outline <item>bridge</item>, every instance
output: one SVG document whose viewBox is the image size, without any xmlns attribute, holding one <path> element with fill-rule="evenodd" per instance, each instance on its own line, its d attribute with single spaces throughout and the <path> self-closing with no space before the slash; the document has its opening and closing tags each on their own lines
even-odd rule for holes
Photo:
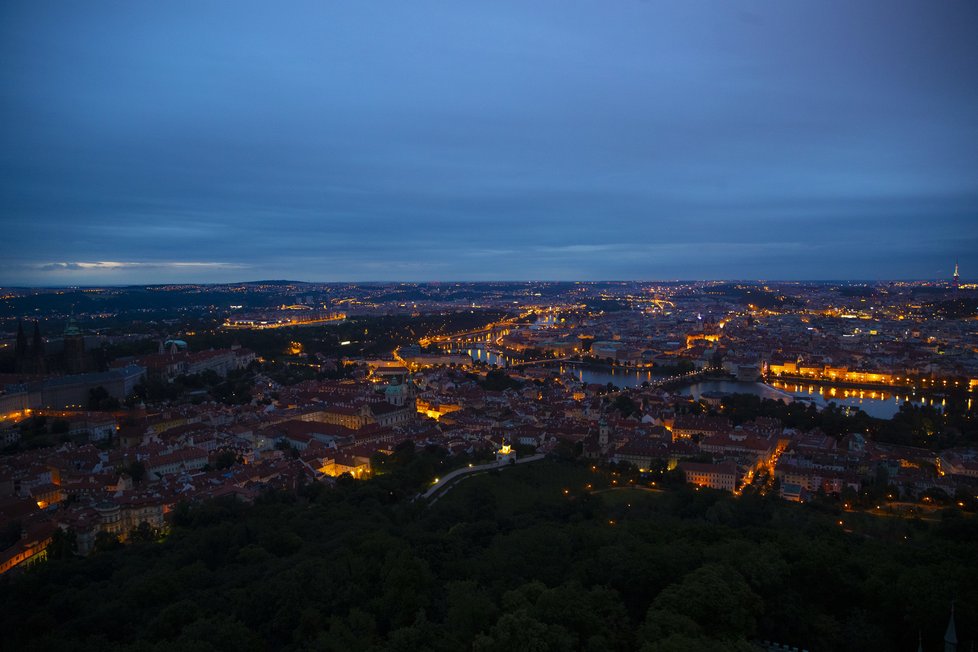
<svg viewBox="0 0 978 652">
<path fill-rule="evenodd" d="M 650 383 L 649 387 L 661 387 L 671 383 L 682 382 L 689 382 L 697 380 L 708 375 L 723 370 L 718 367 L 707 367 L 703 369 L 692 371 L 687 373 L 663 378 Z"/>
<path fill-rule="evenodd" d="M 556 357 L 555 359 L 554 357 L 508 363 L 508 367 L 514 368 L 515 367 L 519 367 L 550 363 L 573 362 L 580 362 L 571 360 L 572 356 Z"/>
<path fill-rule="evenodd" d="M 511 327 L 517 323 L 517 317 L 493 323 L 480 328 L 444 335 L 423 338 L 418 342 L 422 346 L 427 346 L 431 344 L 448 344 L 477 343 L 494 341 L 503 335 L 508 333 Z"/>
</svg>

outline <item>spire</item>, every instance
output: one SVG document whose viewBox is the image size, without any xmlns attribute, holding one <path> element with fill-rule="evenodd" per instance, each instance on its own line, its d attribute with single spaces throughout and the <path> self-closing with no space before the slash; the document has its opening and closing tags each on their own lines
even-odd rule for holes
<svg viewBox="0 0 978 652">
<path fill-rule="evenodd" d="M 960 285 L 959 271 L 958 266 L 958 262 L 956 259 L 953 277 L 953 285 L 954 289 L 959 289 Z"/>
<path fill-rule="evenodd" d="M 954 605 L 952 601 L 950 618 L 944 639 L 945 643 L 945 652 L 956 652 L 958 640 L 956 635 L 956 631 L 954 619 Z"/>
<path fill-rule="evenodd" d="M 919 630 L 918 633 L 918 648 L 917 652 L 923 652 L 922 641 L 922 634 Z"/>
<path fill-rule="evenodd" d="M 32 354 L 36 357 L 44 356 L 44 342 L 41 336 L 39 327 L 39 323 L 36 319 L 34 322 L 34 328 L 32 346 Z"/>
<path fill-rule="evenodd" d="M 39 321 L 35 320 L 32 342 L 30 349 L 30 359 L 24 361 L 24 367 L 21 371 L 28 371 L 35 374 L 45 373 L 45 348 L 44 341 L 40 333 Z"/>
<path fill-rule="evenodd" d="M 18 323 L 18 328 L 15 349 L 15 355 L 16 359 L 20 360 L 27 356 L 28 350 L 28 344 L 26 334 L 23 327 L 23 322 L 19 320 Z"/>
<path fill-rule="evenodd" d="M 65 336 L 76 336 L 81 334 L 81 330 L 79 328 L 76 320 L 72 314 L 69 319 L 66 326 L 64 333 Z"/>
</svg>

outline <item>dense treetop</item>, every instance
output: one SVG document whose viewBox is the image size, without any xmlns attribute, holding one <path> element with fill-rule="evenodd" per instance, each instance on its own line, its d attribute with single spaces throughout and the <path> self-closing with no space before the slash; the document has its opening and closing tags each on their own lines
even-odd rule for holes
<svg viewBox="0 0 978 652">
<path fill-rule="evenodd" d="M 930 523 L 847 513 L 845 530 L 837 526 L 838 515 L 823 507 L 785 504 L 777 499 L 681 489 L 660 492 L 611 488 L 609 474 L 568 462 L 548 461 L 476 476 L 461 483 L 430 507 L 405 499 L 439 458 L 435 451 L 401 452 L 377 479 L 362 483 L 342 480 L 335 489 L 311 485 L 296 495 L 268 494 L 251 507 L 222 501 L 176 510 L 173 533 L 164 540 L 99 551 L 86 559 L 55 560 L 0 583 L 1 623 L 9 649 L 254 650 L 274 649 L 375 650 L 748 650 L 748 640 L 764 638 L 814 650 L 915 650 L 918 630 L 926 641 L 941 641 L 951 599 L 956 601 L 959 639 L 973 641 L 978 614 L 978 561 L 975 556 L 976 522 L 953 511 Z"/>
</svg>

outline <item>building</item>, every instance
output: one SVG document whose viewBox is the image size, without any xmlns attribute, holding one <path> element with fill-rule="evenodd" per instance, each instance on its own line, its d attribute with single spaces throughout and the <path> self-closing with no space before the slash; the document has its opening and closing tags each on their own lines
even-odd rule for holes
<svg viewBox="0 0 978 652">
<path fill-rule="evenodd" d="M 167 475 L 192 471 L 198 471 L 207 465 L 209 457 L 207 452 L 201 449 L 191 447 L 182 449 L 166 454 L 157 456 L 147 460 L 145 464 L 148 477 L 156 479 Z"/>
<path fill-rule="evenodd" d="M 357 479 L 361 479 L 369 476 L 371 470 L 369 458 L 364 456 L 343 454 L 339 454 L 334 456 L 325 458 L 319 471 L 325 475 L 332 477 L 337 477 L 344 474 L 348 474 Z"/>
<path fill-rule="evenodd" d="M 65 371 L 69 374 L 80 374 L 86 371 L 90 370 L 87 361 L 85 342 L 85 338 L 74 319 L 75 318 L 71 318 L 68 323 L 63 335 L 63 358 Z"/>
<path fill-rule="evenodd" d="M 688 439 L 696 435 L 707 436 L 729 432 L 732 428 L 732 424 L 727 418 L 704 415 L 677 415 L 673 423 L 672 432 L 673 440 Z"/>
<path fill-rule="evenodd" d="M 101 387 L 105 389 L 109 396 L 121 401 L 132 394 L 136 386 L 145 374 L 145 368 L 133 364 L 104 372 L 69 375 L 46 380 L 42 383 L 40 406 L 34 406 L 52 409 L 79 408 L 88 406 L 91 390 Z"/>
<path fill-rule="evenodd" d="M 56 526 L 50 523 L 41 523 L 26 530 L 19 541 L 14 545 L 0 553 L 0 576 L 18 566 L 26 566 L 47 559 L 47 548 L 50 544 Z"/>
<path fill-rule="evenodd" d="M 739 472 L 736 464 L 732 462 L 725 462 L 718 464 L 699 463 L 683 461 L 678 466 L 685 474 L 686 482 L 697 486 L 723 490 L 732 492 L 736 490 L 739 479 Z"/>
</svg>

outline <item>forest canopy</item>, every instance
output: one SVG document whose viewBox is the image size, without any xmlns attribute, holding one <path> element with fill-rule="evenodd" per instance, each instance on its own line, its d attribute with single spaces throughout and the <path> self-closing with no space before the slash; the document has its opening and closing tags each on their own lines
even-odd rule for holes
<svg viewBox="0 0 978 652">
<path fill-rule="evenodd" d="M 683 488 L 661 492 L 611 488 L 603 472 L 569 462 L 547 461 L 468 478 L 431 506 L 392 497 L 395 489 L 379 480 L 307 486 L 297 494 L 270 493 L 251 506 L 222 500 L 176 510 L 173 531 L 165 540 L 107 549 L 84 559 L 54 560 L 0 583 L 6 649 L 251 650 L 277 649 L 370 650 L 750 650 L 749 641 L 765 639 L 813 650 L 898 650 L 915 648 L 919 631 L 932 647 L 942 640 L 951 601 L 955 599 L 959 639 L 973 640 L 978 619 L 978 564 L 973 551 L 978 536 L 974 519 L 948 511 L 939 522 L 925 522 L 849 514 L 846 532 L 826 507 L 787 504 L 773 497 L 740 496 Z"/>
</svg>

